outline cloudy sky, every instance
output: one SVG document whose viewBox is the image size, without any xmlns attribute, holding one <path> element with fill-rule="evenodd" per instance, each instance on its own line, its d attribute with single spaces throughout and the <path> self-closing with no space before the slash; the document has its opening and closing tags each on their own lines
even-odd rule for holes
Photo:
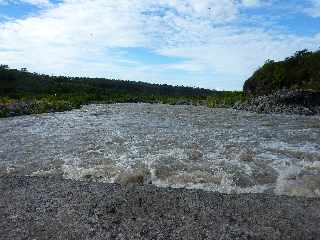
<svg viewBox="0 0 320 240">
<path fill-rule="evenodd" d="M 58 75 L 108 77 L 169 84 L 195 86 L 218 89 L 234 90 L 241 89 L 243 83 L 252 73 L 268 59 L 280 60 L 304 48 L 314 50 L 320 48 L 320 0 L 0 0 L 0 63 L 16 68 L 27 67 L 30 71 Z"/>
</svg>

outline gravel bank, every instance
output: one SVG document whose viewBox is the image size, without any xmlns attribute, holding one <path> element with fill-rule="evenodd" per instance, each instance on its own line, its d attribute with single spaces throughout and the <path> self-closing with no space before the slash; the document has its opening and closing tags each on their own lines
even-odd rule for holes
<svg viewBox="0 0 320 240">
<path fill-rule="evenodd" d="M 0 239 L 7 239 L 320 239 L 320 199 L 293 198 L 282 196 L 259 194 L 228 195 L 191 190 L 157 188 L 153 186 L 135 186 L 121 187 L 120 185 L 72 181 L 54 178 L 4 177 L 0 180 Z"/>
</svg>

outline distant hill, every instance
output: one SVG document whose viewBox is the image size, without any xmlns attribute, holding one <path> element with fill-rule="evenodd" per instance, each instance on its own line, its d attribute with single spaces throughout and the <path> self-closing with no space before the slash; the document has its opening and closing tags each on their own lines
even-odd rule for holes
<svg viewBox="0 0 320 240">
<path fill-rule="evenodd" d="M 207 89 L 178 86 L 172 86 L 164 84 L 152 84 L 143 82 L 139 82 L 99 78 L 74 77 L 56 76 L 52 76 L 28 72 L 24 69 L 19 70 L 15 69 L 11 69 L 6 65 L 0 65 L 0 96 L 8 96 L 13 97 L 45 95 L 49 94 L 64 95 L 89 95 L 94 96 L 93 99 L 99 96 L 106 96 L 112 94 L 117 94 L 124 95 L 128 94 L 134 96 L 148 96 L 152 95 L 171 96 L 179 97 L 186 96 L 190 97 L 194 96 L 199 97 L 205 97 L 216 92 L 216 91 Z"/>
<path fill-rule="evenodd" d="M 243 89 L 246 95 L 263 95 L 271 93 L 281 89 L 288 89 L 293 90 L 297 89 L 306 90 L 320 91 L 320 51 L 312 52 L 305 50 L 296 52 L 292 57 L 287 58 L 283 61 L 276 62 L 271 60 L 269 60 L 248 79 L 245 83 Z"/>
</svg>

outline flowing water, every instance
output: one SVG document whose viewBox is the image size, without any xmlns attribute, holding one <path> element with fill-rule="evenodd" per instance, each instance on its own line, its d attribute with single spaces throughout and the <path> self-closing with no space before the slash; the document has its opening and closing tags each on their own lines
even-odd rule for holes
<svg viewBox="0 0 320 240">
<path fill-rule="evenodd" d="M 140 104 L 115 104 L 111 105 L 89 105 L 75 111 L 0 119 L 0 175 L 52 176 L 78 180 L 106 182 L 152 184 L 161 187 L 173 187 L 194 188 L 227 193 L 269 193 L 313 197 L 320 197 L 320 117 L 315 117 L 280 115 L 267 115 L 236 111 L 228 109 L 210 109 L 205 107 Z"/>
</svg>

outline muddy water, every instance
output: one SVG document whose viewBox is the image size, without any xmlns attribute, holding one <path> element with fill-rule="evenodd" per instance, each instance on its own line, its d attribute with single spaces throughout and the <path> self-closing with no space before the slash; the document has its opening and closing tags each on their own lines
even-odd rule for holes
<svg viewBox="0 0 320 240">
<path fill-rule="evenodd" d="M 116 104 L 112 105 L 91 105 L 69 112 L 0 119 L 0 175 L 53 176 L 79 180 L 108 182 L 150 184 L 162 187 L 172 187 L 195 188 L 226 193 L 271 193 L 312 197 L 320 196 L 320 117 L 276 115 L 262 115 L 225 109 L 209 109 L 204 107 L 139 104 Z"/>
</svg>

